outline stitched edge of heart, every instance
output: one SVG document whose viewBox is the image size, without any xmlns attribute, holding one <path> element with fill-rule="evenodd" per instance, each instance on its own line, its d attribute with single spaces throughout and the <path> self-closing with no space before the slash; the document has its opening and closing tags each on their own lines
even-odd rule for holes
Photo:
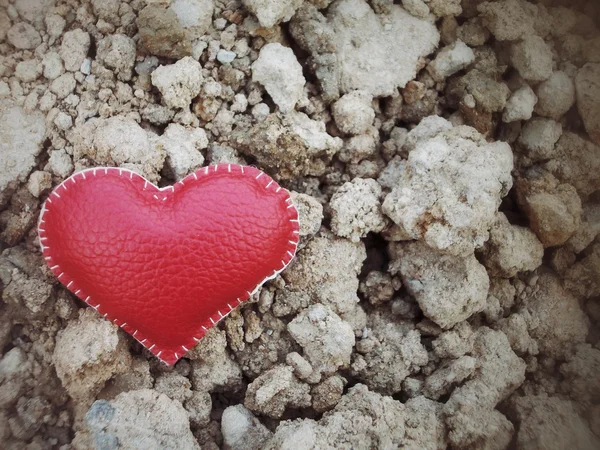
<svg viewBox="0 0 600 450">
<path fill-rule="evenodd" d="M 52 264 L 51 248 L 43 243 L 49 239 L 45 236 L 44 217 L 52 203 L 52 195 L 60 199 L 59 189 L 67 190 L 67 182 L 77 183 L 76 179 L 78 175 L 82 180 L 86 180 L 86 173 L 95 176 L 100 171 L 106 175 L 110 172 L 118 172 L 119 176 L 127 175 L 130 180 L 138 179 L 144 182 L 143 190 L 152 189 L 156 190 L 155 199 L 160 200 L 158 194 L 169 190 L 174 194 L 176 185 L 182 185 L 199 179 L 198 175 L 205 176 L 218 171 L 219 167 L 226 168 L 228 172 L 232 172 L 232 168 L 239 168 L 242 175 L 251 175 L 247 172 L 258 172 L 255 179 L 259 179 L 264 176 L 268 181 L 264 187 L 268 190 L 272 185 L 276 192 L 283 190 L 287 195 L 288 209 L 293 208 L 296 217 L 289 221 L 296 224 L 291 234 L 295 236 L 295 242 L 292 235 L 287 243 L 294 245 L 293 251 L 287 250 L 287 254 L 281 261 L 283 265 L 256 285 L 252 291 L 246 291 L 247 296 L 238 298 L 235 305 L 226 304 L 228 308 L 224 313 L 219 310 L 209 318 L 211 325 L 201 327 L 204 333 L 217 324 L 230 314 L 232 310 L 247 300 L 259 290 L 263 284 L 279 275 L 292 261 L 297 251 L 299 239 L 299 214 L 288 191 L 281 187 L 269 176 L 255 167 L 222 163 L 201 168 L 188 175 L 174 185 L 160 188 L 132 170 L 115 167 L 100 167 L 85 169 L 74 174 L 65 180 L 54 189 L 43 203 L 37 226 L 40 247 L 45 261 L 51 271 L 65 287 L 106 319 L 112 322 L 124 330 L 161 361 L 168 365 L 173 365 L 190 350 L 182 345 L 182 355 L 174 351 L 174 358 L 165 359 L 160 357 L 163 351 L 155 344 L 139 335 L 138 330 L 102 311 L 100 302 L 94 306 L 92 297 L 76 287 L 74 281 L 61 269 L 59 264 Z M 198 337 L 192 336 L 193 340 L 198 343 L 204 335 Z M 163 202 L 167 199 L 168 195 L 163 197 Z M 249 169 L 245 173 L 244 168 Z"/>
</svg>

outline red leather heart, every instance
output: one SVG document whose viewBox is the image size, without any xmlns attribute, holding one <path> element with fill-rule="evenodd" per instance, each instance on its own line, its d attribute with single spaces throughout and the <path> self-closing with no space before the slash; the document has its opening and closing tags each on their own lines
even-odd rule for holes
<svg viewBox="0 0 600 450">
<path fill-rule="evenodd" d="M 198 342 L 205 332 L 251 295 L 264 282 L 283 270 L 294 256 L 299 236 L 298 214 L 288 193 L 267 175 L 255 168 L 230 164 L 220 164 L 198 170 L 173 186 L 160 189 L 132 171 L 116 168 L 96 168 L 77 173 L 58 186 L 47 199 L 42 210 L 38 230 L 44 258 L 61 283 L 104 316 L 128 332 L 165 363 L 173 364 Z"/>
</svg>

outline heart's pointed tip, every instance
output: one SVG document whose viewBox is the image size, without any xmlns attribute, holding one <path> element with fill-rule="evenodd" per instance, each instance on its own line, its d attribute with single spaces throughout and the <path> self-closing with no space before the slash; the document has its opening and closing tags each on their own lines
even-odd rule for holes
<svg viewBox="0 0 600 450">
<path fill-rule="evenodd" d="M 152 352 L 159 360 L 165 364 L 170 367 L 174 366 L 184 355 L 171 351 L 166 350 L 164 351 Z"/>
</svg>

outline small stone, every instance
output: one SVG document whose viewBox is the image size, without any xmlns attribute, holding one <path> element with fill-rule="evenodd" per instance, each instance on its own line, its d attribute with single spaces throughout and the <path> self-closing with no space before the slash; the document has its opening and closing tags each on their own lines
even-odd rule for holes
<svg viewBox="0 0 600 450">
<path fill-rule="evenodd" d="M 555 145 L 562 135 L 562 128 L 561 124 L 550 119 L 536 117 L 526 123 L 522 130 L 517 142 L 523 148 L 526 155 L 534 161 L 551 159 L 554 155 L 554 151 Z"/>
<path fill-rule="evenodd" d="M 490 239 L 486 242 L 482 255 L 483 264 L 488 268 L 488 273 L 492 276 L 512 277 L 521 272 L 532 271 L 541 266 L 544 253 L 544 247 L 533 232 L 525 227 L 510 224 L 504 214 L 498 212 L 498 217 L 490 230 Z"/>
<path fill-rule="evenodd" d="M 23 82 L 33 82 L 41 75 L 42 71 L 42 67 L 38 60 L 28 60 L 26 61 L 22 61 L 18 63 L 15 69 L 15 74 L 16 78 Z"/>
<path fill-rule="evenodd" d="M 566 448 L 575 448 L 585 450 L 592 450 L 600 447 L 600 439 L 591 432 L 586 421 L 577 412 L 576 404 L 568 400 L 556 397 L 550 397 L 545 394 L 537 395 L 515 396 L 511 401 L 518 426 L 518 431 L 515 444 L 520 448 L 527 449 L 533 446 L 550 450 L 560 450 Z"/>
<path fill-rule="evenodd" d="M 402 98 L 406 104 L 411 105 L 423 98 L 426 92 L 426 86 L 424 83 L 416 81 L 409 81 L 406 85 L 402 92 Z"/>
<path fill-rule="evenodd" d="M 291 195 L 293 203 L 298 211 L 300 219 L 300 226 L 299 235 L 302 237 L 314 236 L 320 229 L 323 218 L 323 205 L 316 199 L 306 194 L 299 193 L 291 191 Z"/>
<path fill-rule="evenodd" d="M 59 53 L 64 62 L 66 70 L 73 72 L 78 71 L 87 55 L 91 44 L 91 39 L 88 33 L 80 29 L 76 29 L 67 32 L 64 34 Z"/>
<path fill-rule="evenodd" d="M 429 398 L 437 401 L 441 396 L 449 394 L 455 384 L 459 384 L 471 375 L 475 369 L 476 365 L 476 359 L 469 356 L 463 356 L 438 369 L 426 379 L 422 389 L 424 395 Z"/>
<path fill-rule="evenodd" d="M 65 73 L 52 81 L 49 88 L 52 93 L 56 94 L 58 99 L 63 99 L 73 92 L 76 86 L 76 81 L 72 73 Z"/>
<path fill-rule="evenodd" d="M 285 113 L 293 109 L 298 101 L 303 97 L 305 81 L 302 71 L 302 67 L 298 62 L 294 53 L 290 48 L 285 47 L 278 43 L 272 43 L 264 46 L 261 50 L 258 58 L 252 65 L 252 80 L 262 84 L 280 110 Z"/>
<path fill-rule="evenodd" d="M 185 57 L 174 64 L 166 66 L 161 65 L 151 74 L 152 83 L 161 92 L 164 103 L 171 108 L 185 108 L 189 106 L 193 98 L 197 96 L 200 92 L 203 80 L 202 73 L 202 68 L 199 62 L 190 57 Z"/>
<path fill-rule="evenodd" d="M 535 112 L 542 116 L 551 118 L 558 121 L 575 103 L 575 87 L 573 81 L 567 73 L 562 71 L 556 71 L 545 81 L 539 84 L 536 88 L 536 93 L 538 97 L 538 102 L 535 107 Z"/>
<path fill-rule="evenodd" d="M 535 82 L 547 80 L 552 74 L 553 56 L 550 48 L 540 36 L 533 35 L 526 37 L 521 41 L 512 45 L 510 51 L 510 61 L 522 77 L 526 80 Z"/>
<path fill-rule="evenodd" d="M 9 85 L 5 82 L 4 81 L 0 81 L 0 98 L 5 98 L 11 95 L 9 94 L 11 93 Z"/>
<path fill-rule="evenodd" d="M 191 384 L 188 378 L 185 377 L 176 372 L 168 372 L 159 375 L 156 379 L 154 385 L 154 389 L 158 392 L 166 395 L 173 400 L 183 403 L 192 397 Z"/>
<path fill-rule="evenodd" d="M 391 193 L 387 195 L 382 205 L 383 212 L 397 224 L 406 239 L 423 239 L 427 245 L 444 253 L 460 256 L 472 255 L 474 249 L 481 247 L 488 237 L 489 226 L 493 221 L 502 197 L 506 195 L 512 184 L 513 155 L 509 145 L 502 142 L 487 143 L 477 131 L 469 127 L 461 126 L 448 129 L 451 125 L 443 119 L 433 117 L 418 126 L 409 133 L 404 148 L 416 147 L 409 152 L 406 167 Z"/>
<path fill-rule="evenodd" d="M 267 104 L 263 103 L 259 103 L 252 108 L 251 113 L 254 118 L 257 122 L 262 122 L 269 116 L 270 112 L 270 110 Z"/>
<path fill-rule="evenodd" d="M 426 316 L 443 328 L 449 328 L 468 318 L 473 314 L 484 309 L 489 287 L 489 278 L 485 269 L 472 254 L 463 258 L 454 256 L 440 254 L 421 242 L 412 242 L 408 243 L 394 243 L 392 252 L 394 257 L 389 270 L 393 274 L 400 274 L 407 289 L 415 298 Z"/>
<path fill-rule="evenodd" d="M 91 58 L 85 58 L 80 67 L 80 72 L 84 74 L 85 75 L 89 75 L 91 72 L 92 62 Z"/>
<path fill-rule="evenodd" d="M 184 406 L 190 418 L 190 422 L 193 426 L 200 427 L 206 426 L 210 422 L 212 407 L 212 401 L 211 396 L 208 392 L 192 391 L 191 396 L 185 401 Z"/>
<path fill-rule="evenodd" d="M 371 304 L 378 305 L 391 300 L 396 290 L 390 274 L 377 271 L 371 271 L 363 281 L 362 280 L 359 286 L 359 292 L 363 294 L 363 296 L 367 298 Z"/>
<path fill-rule="evenodd" d="M 535 35 L 534 28 L 534 20 L 537 15 L 537 10 L 534 5 L 522 0 L 503 0 L 495 2 L 484 2 L 479 4 L 476 9 L 478 10 L 482 17 L 484 25 L 488 28 L 497 40 L 502 41 L 511 41 Z"/>
<path fill-rule="evenodd" d="M 150 4 L 141 10 L 136 21 L 138 29 L 140 49 L 143 53 L 163 57 L 178 59 L 192 55 L 192 45 L 189 37 L 186 31 L 180 23 L 177 15 L 172 9 L 168 9 L 152 4 Z"/>
<path fill-rule="evenodd" d="M 50 80 L 54 80 L 64 73 L 63 63 L 59 54 L 55 51 L 51 51 L 45 54 L 42 62 L 43 70 L 43 75 L 46 79 Z"/>
<path fill-rule="evenodd" d="M 63 33 L 64 29 L 66 25 L 66 20 L 61 16 L 57 14 L 50 14 L 45 16 L 45 20 L 46 30 L 49 35 L 54 38 L 60 37 Z"/>
<path fill-rule="evenodd" d="M 475 60 L 475 53 L 466 44 L 459 40 L 446 47 L 439 52 L 434 60 L 427 66 L 427 70 L 435 80 L 439 82 L 444 80 L 455 73 L 465 68 Z"/>
<path fill-rule="evenodd" d="M 336 124 L 341 131 L 345 133 L 357 135 L 365 133 L 375 118 L 375 113 L 371 105 L 372 99 L 369 94 L 363 91 L 354 91 L 343 96 L 333 104 L 332 111 Z"/>
<path fill-rule="evenodd" d="M 118 334 L 118 327 L 98 316 L 96 312 L 88 308 L 80 310 L 79 319 L 70 321 L 66 328 L 57 335 L 53 358 L 58 376 L 68 393 L 82 406 L 86 403 L 91 404 L 94 397 L 102 388 L 107 380 L 116 374 L 126 372 L 131 364 L 131 360 L 126 343 Z"/>
<path fill-rule="evenodd" d="M 321 413 L 330 410 L 335 407 L 342 397 L 346 380 L 338 375 L 333 375 L 317 385 L 311 390 L 312 402 L 312 407 L 316 412 Z"/>
<path fill-rule="evenodd" d="M 261 26 L 265 28 L 271 28 L 279 23 L 289 21 L 297 10 L 302 4 L 302 0 L 243 0 L 245 7 L 256 16 Z"/>
<path fill-rule="evenodd" d="M 63 149 L 51 151 L 48 163 L 49 167 L 53 174 L 59 177 L 64 178 L 68 177 L 72 172 L 74 168 L 73 163 L 70 156 Z"/>
<path fill-rule="evenodd" d="M 226 50 L 225 49 L 221 49 L 217 54 L 217 59 L 220 63 L 224 64 L 228 64 L 232 62 L 233 62 L 236 57 L 237 56 L 235 52 Z"/>
<path fill-rule="evenodd" d="M 335 373 L 338 368 L 349 366 L 350 358 L 354 344 L 354 332 L 349 324 L 341 320 L 337 314 L 321 304 L 316 304 L 301 313 L 288 324 L 288 330 L 291 335 L 302 348 L 306 357 L 315 372 L 327 375 Z"/>
<path fill-rule="evenodd" d="M 41 37 L 37 30 L 30 24 L 23 22 L 19 22 L 12 26 L 7 33 L 7 41 L 19 50 L 34 49 L 42 43 Z"/>
<path fill-rule="evenodd" d="M 600 63 L 588 63 L 578 71 L 575 82 L 577 97 L 577 107 L 584 124 L 586 130 L 593 142 L 600 145 Z"/>
<path fill-rule="evenodd" d="M 244 402 L 244 406 L 252 411 L 272 418 L 279 419 L 288 407 L 297 408 L 305 408 L 311 405 L 310 389 L 309 385 L 298 380 L 293 374 L 293 369 L 285 365 L 278 365 L 264 372 L 249 385 L 246 394 Z"/>
<path fill-rule="evenodd" d="M 11 21 L 9 17 L 4 11 L 0 11 L 0 42 L 3 42 L 11 25 Z"/>
<path fill-rule="evenodd" d="M 30 175 L 27 186 L 30 193 L 37 198 L 51 189 L 52 185 L 52 178 L 50 173 L 43 171 L 35 171 Z"/>
<path fill-rule="evenodd" d="M 71 116 L 61 111 L 57 115 L 54 120 L 54 124 L 60 129 L 64 131 L 65 131 L 71 128 L 73 124 L 73 120 Z"/>
<path fill-rule="evenodd" d="M 170 123 L 162 136 L 158 138 L 156 143 L 166 151 L 167 155 L 167 163 L 173 172 L 177 180 L 181 180 L 187 175 L 203 165 L 205 159 L 200 151 L 204 149 L 208 146 L 208 139 L 204 130 L 200 128 L 186 128 L 178 124 Z"/>
<path fill-rule="evenodd" d="M 291 352 L 286 357 L 286 364 L 287 364 L 294 369 L 294 374 L 300 379 L 304 380 L 308 378 L 313 374 L 313 370 L 311 365 L 306 359 L 296 352 Z"/>
<path fill-rule="evenodd" d="M 412 15 L 399 5 L 390 5 L 390 11 L 385 24 L 365 0 L 342 0 L 334 3 L 327 11 L 327 16 L 332 29 L 335 56 L 334 71 L 329 76 L 338 77 L 339 91 L 345 94 L 354 90 L 362 90 L 374 97 L 391 96 L 397 88 L 403 88 L 407 82 L 415 78 L 419 59 L 431 53 L 438 46 L 439 34 L 434 24 L 428 20 L 419 18 Z M 320 34 L 317 39 L 322 39 Z"/>
<path fill-rule="evenodd" d="M 94 403 L 85 416 L 85 427 L 93 443 L 91 447 L 96 449 L 139 448 L 141 442 L 146 449 L 183 450 L 201 450 L 189 427 L 188 415 L 180 403 L 154 390 L 148 389 L 142 389 L 120 394 L 112 401 L 99 400 Z"/>
<path fill-rule="evenodd" d="M 516 186 L 517 198 L 520 206 L 530 222 L 529 226 L 536 234 L 546 248 L 563 244 L 569 239 L 580 226 L 582 208 L 580 198 L 575 188 L 571 184 L 562 183 L 550 174 L 533 169 L 526 173 L 525 178 L 517 179 Z"/>
<path fill-rule="evenodd" d="M 136 46 L 134 40 L 125 35 L 119 34 L 114 34 L 104 38 L 98 43 L 96 59 L 107 68 L 113 69 L 119 80 L 124 81 L 128 81 L 131 79 L 133 67 L 135 63 L 136 53 Z M 82 59 L 74 70 L 78 70 L 81 66 Z"/>
<path fill-rule="evenodd" d="M 230 109 L 235 112 L 245 112 L 248 106 L 248 101 L 245 95 L 240 93 L 234 96 L 234 100 L 232 104 Z"/>
<path fill-rule="evenodd" d="M 386 227 L 388 222 L 381 211 L 381 201 L 382 191 L 380 185 L 374 179 L 366 179 L 356 178 L 351 182 L 347 182 L 335 191 L 330 201 L 331 215 L 331 229 L 337 236 L 346 237 L 355 242 L 366 236 L 370 232 L 380 232 Z"/>
<path fill-rule="evenodd" d="M 503 122 L 508 123 L 523 120 L 529 120 L 532 116 L 533 111 L 538 101 L 538 99 L 534 92 L 529 85 L 525 85 L 513 92 L 507 101 L 503 112 L 502 119 Z"/>
<path fill-rule="evenodd" d="M 36 157 L 41 152 L 42 144 L 46 131 L 44 115 L 39 112 L 26 113 L 21 107 L 13 105 L 10 101 L 1 101 L 0 106 L 0 143 L 0 180 L 0 193 L 12 182 L 17 181 L 24 182 L 36 163 Z"/>
<path fill-rule="evenodd" d="M 233 450 L 260 450 L 264 448 L 266 443 L 272 434 L 251 412 L 242 405 L 238 404 L 233 406 L 227 407 L 223 412 L 221 422 L 221 430 L 224 442 L 228 449 Z"/>
<path fill-rule="evenodd" d="M 173 0 L 169 6 L 169 10 L 174 12 L 180 24 L 191 39 L 195 39 L 201 37 L 209 30 L 212 20 L 215 5 L 213 0 Z"/>
</svg>

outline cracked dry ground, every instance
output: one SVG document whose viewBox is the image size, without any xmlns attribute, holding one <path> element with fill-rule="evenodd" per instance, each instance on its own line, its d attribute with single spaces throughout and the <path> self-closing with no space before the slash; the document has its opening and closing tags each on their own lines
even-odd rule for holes
<svg viewBox="0 0 600 450">
<path fill-rule="evenodd" d="M 577 0 L 0 0 L 0 447 L 4 449 L 396 449 L 599 449 L 600 437 L 600 1 Z M 255 164 L 291 191 L 301 217 L 301 247 L 292 265 L 209 333 L 173 369 L 159 363 L 134 340 L 79 301 L 53 278 L 41 256 L 35 227 L 42 203 L 52 189 L 76 171 L 101 166 L 128 168 L 165 187 L 200 167 L 220 162 Z"/>
</svg>

